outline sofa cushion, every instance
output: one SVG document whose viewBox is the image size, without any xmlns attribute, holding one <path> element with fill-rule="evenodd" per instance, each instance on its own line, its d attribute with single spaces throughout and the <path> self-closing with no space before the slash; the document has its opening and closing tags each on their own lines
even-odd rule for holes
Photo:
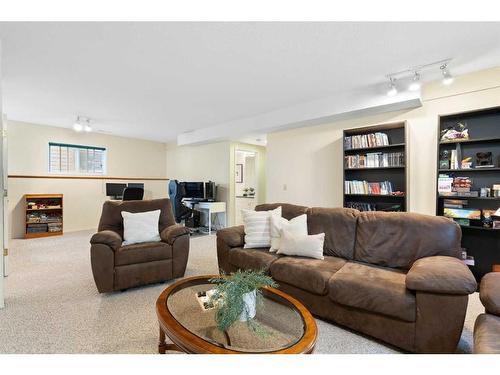
<svg viewBox="0 0 500 375">
<path fill-rule="evenodd" d="M 326 295 L 328 291 L 328 281 L 346 262 L 346 260 L 339 258 L 326 255 L 324 261 L 310 258 L 285 256 L 272 263 L 270 270 L 271 276 L 279 283 L 280 281 L 317 295 Z"/>
<path fill-rule="evenodd" d="M 282 215 L 285 219 L 289 220 L 298 216 L 302 214 L 306 213 L 307 207 L 285 203 L 273 203 L 271 204 L 265 204 L 257 205 L 255 209 L 257 211 L 268 211 L 273 210 L 281 206 L 282 208 Z"/>
<path fill-rule="evenodd" d="M 308 230 L 309 234 L 325 233 L 324 254 L 327 255 L 341 257 L 349 260 L 353 260 L 354 247 L 356 232 L 357 218 L 359 211 L 348 208 L 321 208 L 316 207 L 307 209 L 308 223 Z"/>
<path fill-rule="evenodd" d="M 459 225 L 447 218 L 411 213 L 387 212 L 361 212 L 358 216 L 358 222 L 354 252 L 354 260 L 377 265 L 394 268 L 409 269 L 416 260 L 424 257 L 440 255 L 460 258 L 460 251 L 461 231 Z"/>
<path fill-rule="evenodd" d="M 404 272 L 356 262 L 347 262 L 341 269 L 332 276 L 329 282 L 329 295 L 330 299 L 337 303 L 371 312 L 385 315 L 405 321 L 414 322 L 416 318 L 416 308 L 415 295 L 406 289 L 405 282 L 406 276 Z"/>
<path fill-rule="evenodd" d="M 267 272 L 269 268 L 274 261 L 281 256 L 269 252 L 269 249 L 251 249 L 233 248 L 229 250 L 229 263 L 238 268 L 244 270 L 248 269 L 257 270 L 263 270 Z"/>
<path fill-rule="evenodd" d="M 133 244 L 120 247 L 115 253 L 115 265 L 118 266 L 141 263 L 170 259 L 172 258 L 172 247 L 164 242 L 147 242 L 143 243 Z"/>
<path fill-rule="evenodd" d="M 481 314 L 476 318 L 474 329 L 474 353 L 481 354 L 500 354 L 500 317 L 489 314 Z"/>
</svg>

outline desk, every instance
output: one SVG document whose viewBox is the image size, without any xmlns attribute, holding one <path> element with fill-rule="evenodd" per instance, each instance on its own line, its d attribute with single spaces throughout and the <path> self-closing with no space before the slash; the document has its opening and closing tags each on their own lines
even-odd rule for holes
<svg viewBox="0 0 500 375">
<path fill-rule="evenodd" d="M 194 205 L 195 209 L 202 211 L 207 211 L 208 219 L 208 233 L 210 236 L 211 232 L 212 218 L 212 214 L 217 214 L 224 213 L 224 227 L 228 226 L 227 225 L 226 202 L 196 202 Z"/>
</svg>

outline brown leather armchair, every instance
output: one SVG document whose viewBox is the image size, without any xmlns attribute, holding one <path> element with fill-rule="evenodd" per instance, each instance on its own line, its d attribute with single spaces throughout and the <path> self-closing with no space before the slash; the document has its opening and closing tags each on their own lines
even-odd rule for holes
<svg viewBox="0 0 500 375">
<path fill-rule="evenodd" d="M 91 238 L 91 263 L 94 279 L 99 292 L 103 293 L 126 289 L 147 284 L 162 282 L 184 276 L 189 252 L 189 230 L 181 225 L 176 224 L 173 216 L 171 204 L 169 198 L 143 201 L 108 201 L 104 203 L 97 233 Z M 151 242 L 122 246 L 123 238 L 123 223 L 121 212 L 125 211 L 135 213 L 156 210 L 161 209 L 159 221 L 160 242 Z"/>
<path fill-rule="evenodd" d="M 485 312 L 477 317 L 474 328 L 474 353 L 483 354 L 500 354 L 500 272 L 492 272 L 487 274 L 482 278 L 480 286 L 480 299 L 485 308 Z"/>
</svg>

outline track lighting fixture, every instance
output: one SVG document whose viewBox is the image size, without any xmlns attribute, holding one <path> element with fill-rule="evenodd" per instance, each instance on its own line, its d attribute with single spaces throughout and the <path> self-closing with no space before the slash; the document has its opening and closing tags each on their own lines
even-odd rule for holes
<svg viewBox="0 0 500 375">
<path fill-rule="evenodd" d="M 441 68 L 442 76 L 443 74 L 442 83 L 445 85 L 449 85 L 454 82 L 454 78 L 449 71 L 449 70 L 447 66 L 448 64 L 446 63 L 442 65 L 441 64 L 440 70 Z"/>
<path fill-rule="evenodd" d="M 90 132 L 92 131 L 92 127 L 90 125 L 90 119 L 85 117 L 79 116 L 77 116 L 77 118 L 74 124 L 73 123 L 73 128 L 76 132 L 80 132 L 84 131 L 86 132 Z"/>
<path fill-rule="evenodd" d="M 396 79 L 392 77 L 389 77 L 390 82 L 388 88 L 387 92 L 387 96 L 393 96 L 397 95 L 398 91 L 395 84 Z"/>
<path fill-rule="evenodd" d="M 449 85 L 454 82 L 454 78 L 449 71 L 448 66 L 452 59 L 449 58 L 425 64 L 413 66 L 403 70 L 387 74 L 386 77 L 390 81 L 387 91 L 387 96 L 394 96 L 399 92 L 395 83 L 397 79 L 399 82 L 404 82 L 405 86 L 408 82 L 407 90 L 411 91 L 418 91 L 421 89 L 422 85 L 421 73 L 437 69 L 439 66 L 442 76 L 442 83 L 445 85 Z M 432 72 L 429 76 L 432 80 L 433 77 Z M 403 83 L 400 84 L 401 87 Z"/>
<path fill-rule="evenodd" d="M 414 75 L 410 84 L 407 88 L 411 91 L 416 91 L 420 90 L 421 86 L 420 77 L 420 75 L 418 71 L 415 71 Z"/>
</svg>

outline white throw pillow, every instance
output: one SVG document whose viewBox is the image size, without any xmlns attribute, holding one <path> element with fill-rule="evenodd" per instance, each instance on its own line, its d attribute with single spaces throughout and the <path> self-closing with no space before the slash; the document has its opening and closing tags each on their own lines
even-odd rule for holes
<svg viewBox="0 0 500 375">
<path fill-rule="evenodd" d="M 305 213 L 290 220 L 281 217 L 271 216 L 271 228 L 270 232 L 271 238 L 271 243 L 270 252 L 276 252 L 280 247 L 281 234 L 281 230 L 283 230 L 294 235 L 299 235 L 304 236 L 308 234 L 307 221 L 307 216 Z"/>
<path fill-rule="evenodd" d="M 270 222 L 271 216 L 281 217 L 281 205 L 275 209 L 268 211 L 257 211 L 242 209 L 242 216 L 244 224 L 245 240 L 244 248 L 257 248 L 270 247 L 271 243 L 270 232 Z"/>
<path fill-rule="evenodd" d="M 293 255 L 300 256 L 324 260 L 323 252 L 323 248 L 325 236 L 325 233 L 323 233 L 312 235 L 295 235 L 282 229 L 281 234 L 280 247 L 276 254 Z"/>
<path fill-rule="evenodd" d="M 161 210 L 150 211 L 137 213 L 133 213 L 122 211 L 121 214 L 123 219 L 124 233 L 124 240 L 123 245 L 127 245 L 146 242 L 156 242 L 160 241 L 159 228 L 159 218 Z"/>
</svg>

